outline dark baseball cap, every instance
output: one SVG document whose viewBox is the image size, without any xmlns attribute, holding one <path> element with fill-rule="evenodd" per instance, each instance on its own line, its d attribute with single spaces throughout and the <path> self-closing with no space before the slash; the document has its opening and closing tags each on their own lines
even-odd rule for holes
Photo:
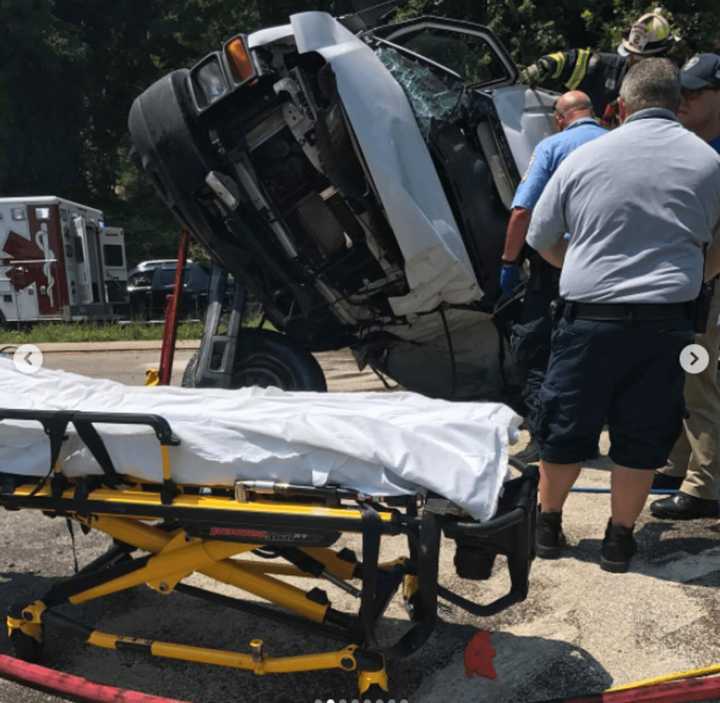
<svg viewBox="0 0 720 703">
<path fill-rule="evenodd" d="M 682 68 L 680 72 L 680 80 L 682 88 L 689 90 L 700 90 L 711 87 L 715 87 L 720 88 L 720 55 L 712 53 L 703 53 L 692 57 Z"/>
</svg>

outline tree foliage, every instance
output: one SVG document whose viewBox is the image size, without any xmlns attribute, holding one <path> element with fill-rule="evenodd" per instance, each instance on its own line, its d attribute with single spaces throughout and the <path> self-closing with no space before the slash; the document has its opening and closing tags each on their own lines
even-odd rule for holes
<svg viewBox="0 0 720 703">
<path fill-rule="evenodd" d="M 287 21 L 290 13 L 314 9 L 343 12 L 376 3 L 363 0 L 262 0 L 19 0 L 0 0 L 0 24 L 5 30 L 5 40 L 0 47 L 0 193 L 4 195 L 55 194 L 104 208 L 107 221 L 126 228 L 131 260 L 173 254 L 177 228 L 140 173 L 136 171 L 128 157 L 127 113 L 135 96 L 168 71 L 191 64 L 233 34 Z M 561 48 L 591 46 L 613 51 L 635 17 L 660 5 L 671 19 L 678 39 L 676 53 L 679 61 L 694 52 L 720 49 L 720 4 L 715 0 L 664 0 L 654 3 L 637 0 L 409 0 L 396 14 L 397 19 L 429 14 L 465 19 L 490 26 L 505 43 L 518 63 L 527 64 L 543 53 Z"/>
</svg>

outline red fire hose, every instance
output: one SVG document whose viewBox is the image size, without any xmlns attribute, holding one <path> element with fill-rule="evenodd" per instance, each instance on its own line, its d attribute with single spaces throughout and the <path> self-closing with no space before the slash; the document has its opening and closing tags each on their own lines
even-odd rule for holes
<svg viewBox="0 0 720 703">
<path fill-rule="evenodd" d="M 33 689 L 52 694 L 67 700 L 82 703 L 188 703 L 120 689 L 91 682 L 83 678 L 32 664 L 4 655 L 0 655 L 0 677 Z"/>
</svg>

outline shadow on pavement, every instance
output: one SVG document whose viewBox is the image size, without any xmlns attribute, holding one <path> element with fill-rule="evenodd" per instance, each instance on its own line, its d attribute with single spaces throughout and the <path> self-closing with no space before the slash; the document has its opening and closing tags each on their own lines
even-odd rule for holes
<svg viewBox="0 0 720 703">
<path fill-rule="evenodd" d="M 470 695 L 495 702 L 541 700 L 565 691 L 570 693 L 600 690 L 610 684 L 610 676 L 587 651 L 566 642 L 538 637 L 521 637 L 499 632 L 492 635 L 498 679 L 465 678 L 464 650 L 477 630 L 471 626 L 440 621 L 429 641 L 412 658 L 390 661 L 388 667 L 395 699 L 418 700 L 423 690 L 422 701 L 448 701 L 446 688 L 459 688 L 457 700 L 468 700 Z M 356 698 L 355 675 L 336 671 L 258 677 L 246 672 L 101 650 L 85 645 L 82 640 L 48 628 L 42 664 L 82 676 L 97 682 L 200 703 L 234 700 L 297 703 Z M 266 620 L 227 611 L 180 594 L 164 597 L 149 590 L 137 589 L 76 608 L 62 609 L 68 616 L 109 632 L 247 652 L 250 639 L 261 636 L 271 657 L 340 649 L 340 645 Z M 40 596 L 58 580 L 32 574 L 8 572 L 0 574 L 0 606 L 4 612 L 13 601 L 28 601 Z M 386 618 L 381 639 L 393 640 L 410 625 L 402 619 Z M 442 695 L 427 690 L 430 685 L 449 676 L 452 680 L 441 684 Z M 10 652 L 9 642 L 5 635 L 0 636 L 0 652 Z"/>
<path fill-rule="evenodd" d="M 636 529 L 635 535 L 638 545 L 638 553 L 631 563 L 630 573 L 637 573 L 664 580 L 713 588 L 717 586 L 716 574 L 720 571 L 720 532 L 716 519 L 678 523 L 649 520 Z M 567 558 L 599 564 L 602 539 L 585 539 L 581 540 L 567 550 Z"/>
<path fill-rule="evenodd" d="M 428 677 L 417 692 L 418 699 L 425 703 L 446 703 L 450 701 L 486 701 L 494 703 L 522 703 L 583 695 L 604 690 L 612 684 L 612 678 L 607 671 L 587 650 L 562 640 L 536 636 L 521 636 L 497 631 L 492 637 L 492 644 L 496 651 L 494 662 L 497 679 L 466 678 L 463 661 L 464 648 L 455 651 L 450 662 Z M 467 628 L 467 642 L 472 636 L 474 628 Z"/>
</svg>

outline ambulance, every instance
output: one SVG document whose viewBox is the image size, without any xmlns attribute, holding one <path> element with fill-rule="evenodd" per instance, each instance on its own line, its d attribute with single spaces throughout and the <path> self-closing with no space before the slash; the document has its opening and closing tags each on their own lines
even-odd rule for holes
<svg viewBox="0 0 720 703">
<path fill-rule="evenodd" d="M 0 322 L 77 321 L 98 321 L 115 319 L 113 303 L 122 302 L 127 271 L 122 230 L 105 230 L 102 211 L 54 196 L 0 198 Z"/>
</svg>

